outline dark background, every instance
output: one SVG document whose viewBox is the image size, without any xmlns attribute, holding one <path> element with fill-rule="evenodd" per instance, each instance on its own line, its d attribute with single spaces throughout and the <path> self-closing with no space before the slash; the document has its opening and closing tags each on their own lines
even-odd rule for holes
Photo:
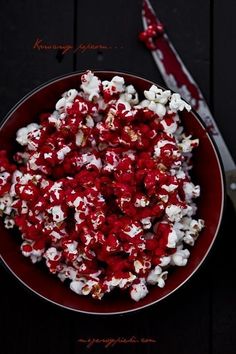
<svg viewBox="0 0 236 354">
<path fill-rule="evenodd" d="M 122 353 L 159 354 L 169 353 L 178 354 L 236 354 L 236 344 L 235 331 L 236 327 L 235 254 L 236 245 L 235 224 L 235 216 L 231 203 L 227 199 L 225 215 L 220 233 L 207 259 L 198 271 L 183 287 L 166 299 L 146 310 L 129 315 L 107 317 L 83 315 L 59 308 L 31 294 L 24 288 L 1 266 L 0 273 L 0 354 L 50 354 L 105 353 L 118 354 Z M 142 30 L 141 13 L 141 0 L 78 0 L 0 1 L 0 119 L 4 116 L 17 101 L 38 85 L 63 74 L 77 70 L 94 69 L 123 71 L 137 74 L 158 83 L 163 84 L 151 55 L 137 39 L 138 33 Z M 218 125 L 235 159 L 236 159 L 235 138 L 236 125 L 234 104 L 236 100 L 234 91 L 236 54 L 235 42 L 236 36 L 235 16 L 236 8 L 236 0 L 152 0 L 152 4 L 168 30 L 168 34 L 182 58 L 200 86 L 213 112 Z M 143 337 L 155 339 L 157 343 L 120 345 L 109 348 L 96 344 L 89 350 L 79 339 L 116 337 L 128 338 L 134 336 L 139 339 Z M 70 52 L 64 55 L 58 50 L 42 50 L 32 49 L 37 38 L 42 39 L 45 44 L 70 44 L 76 46 L 83 44 L 100 44 L 112 48 L 100 50 L 88 50 L 74 54 Z"/>
</svg>

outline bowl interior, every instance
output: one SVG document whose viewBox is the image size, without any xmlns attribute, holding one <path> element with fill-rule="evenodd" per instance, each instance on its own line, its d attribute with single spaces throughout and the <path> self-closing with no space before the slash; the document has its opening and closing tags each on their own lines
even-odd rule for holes
<svg viewBox="0 0 236 354">
<path fill-rule="evenodd" d="M 56 277 L 49 274 L 45 268 L 39 265 L 34 265 L 21 254 L 19 247 L 19 236 L 3 227 L 2 219 L 0 222 L 0 252 L 2 260 L 9 269 L 23 284 L 42 297 L 52 302 L 73 310 L 89 313 L 104 314 L 121 313 L 136 310 L 157 302 L 171 293 L 179 287 L 190 277 L 203 261 L 212 245 L 218 231 L 222 216 L 224 200 L 224 187 L 222 171 L 217 152 L 206 130 L 194 112 L 182 112 L 181 116 L 186 132 L 200 139 L 200 144 L 194 154 L 194 167 L 192 174 L 194 182 L 201 185 L 201 197 L 197 200 L 199 217 L 205 220 L 206 225 L 195 245 L 192 249 L 188 264 L 184 267 L 176 267 L 167 278 L 166 286 L 162 289 L 155 287 L 151 288 L 149 294 L 143 299 L 137 303 L 130 299 L 127 294 L 115 293 L 106 297 L 101 301 L 94 300 L 89 297 L 78 296 L 74 293 Z M 39 113 L 53 111 L 56 102 L 63 92 L 71 88 L 79 88 L 81 73 L 75 73 L 50 82 L 35 90 L 19 102 L 8 115 L 0 131 L 0 149 L 5 149 L 11 152 L 16 149 L 15 134 L 18 129 L 36 120 Z M 110 72 L 95 72 L 101 79 L 110 79 L 115 75 L 121 75 L 125 78 L 126 84 L 133 84 L 138 91 L 142 92 L 150 87 L 153 83 L 133 75 Z"/>
</svg>

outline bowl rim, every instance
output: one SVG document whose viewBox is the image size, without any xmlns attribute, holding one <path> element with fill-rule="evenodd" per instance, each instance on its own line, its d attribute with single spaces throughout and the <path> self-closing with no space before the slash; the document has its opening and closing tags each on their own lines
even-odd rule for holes
<svg viewBox="0 0 236 354">
<path fill-rule="evenodd" d="M 120 315 L 134 313 L 154 305 L 158 303 L 172 294 L 185 284 L 197 271 L 203 263 L 211 250 L 217 236 L 219 232 L 223 217 L 226 204 L 226 184 L 223 163 L 217 145 L 211 136 L 207 127 L 202 119 L 194 109 L 190 110 L 205 132 L 212 146 L 220 172 L 221 186 L 222 193 L 221 206 L 218 223 L 213 237 L 204 256 L 190 274 L 176 287 L 165 295 L 160 298 L 142 306 L 123 311 L 103 312 L 86 311 L 67 306 L 46 297 L 35 290 L 21 279 L 8 265 L 0 252 L 0 260 L 3 265 L 20 283 L 24 287 L 32 292 L 44 300 L 62 308 L 78 313 L 89 315 L 103 316 Z M 0 126 L 0 131 L 11 116 L 19 107 L 23 103 L 37 92 L 53 83 L 72 77 L 84 74 L 87 70 L 80 71 L 78 70 L 57 76 L 37 86 L 21 98 L 6 114 L 1 121 Z M 164 90 L 169 89 L 173 94 L 174 91 L 164 86 L 158 84 L 153 81 L 132 73 L 123 71 L 103 70 L 97 70 L 89 69 L 96 75 L 110 74 L 113 75 L 126 75 L 136 79 L 143 80 Z"/>
</svg>

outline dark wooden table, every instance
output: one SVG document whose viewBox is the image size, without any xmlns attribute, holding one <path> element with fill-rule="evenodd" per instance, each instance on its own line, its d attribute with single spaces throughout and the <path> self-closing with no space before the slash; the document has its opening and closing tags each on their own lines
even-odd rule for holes
<svg viewBox="0 0 236 354">
<path fill-rule="evenodd" d="M 207 259 L 198 271 L 183 287 L 166 299 L 149 309 L 129 315 L 105 317 L 83 315 L 59 308 L 31 294 L 24 288 L 1 266 L 0 273 L 0 325 L 0 354 L 49 354 L 106 353 L 117 354 L 126 353 L 155 354 L 159 353 L 186 354 L 236 354 L 236 304 L 235 275 L 236 271 L 235 258 L 236 243 L 235 226 L 235 213 L 229 200 L 227 200 L 224 218 L 220 233 Z M 0 117 L 2 118 L 15 103 L 33 88 L 59 75 L 77 70 L 94 69 L 124 71 L 134 73 L 162 84 L 162 80 L 150 54 L 137 39 L 137 35 L 142 30 L 141 15 L 141 0 L 77 0 L 63 1 L 59 0 L 19 1 L 0 1 Z M 236 2 L 232 0 L 200 0 L 196 1 L 174 0 L 152 0 L 152 4 L 166 26 L 170 37 L 197 81 L 206 97 L 221 131 L 235 159 L 236 158 L 235 127 L 236 129 L 234 83 L 236 79 L 235 63 L 236 59 L 235 43 L 236 31 L 235 22 Z M 106 348 L 104 344 L 94 344 L 90 348 L 82 341 L 90 338 L 105 339 L 119 337 L 138 342 L 143 338 L 153 339 L 153 343 L 133 343 L 119 344 Z M 63 55 L 62 50 L 52 49 L 39 49 L 39 43 L 44 45 L 55 44 L 65 44 L 81 48 L 76 53 L 68 52 Z M 96 44 L 103 48 L 87 49 Z"/>
</svg>

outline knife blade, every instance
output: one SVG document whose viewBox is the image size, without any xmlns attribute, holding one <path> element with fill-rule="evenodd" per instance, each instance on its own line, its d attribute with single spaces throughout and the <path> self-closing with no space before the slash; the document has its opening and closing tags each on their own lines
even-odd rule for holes
<svg viewBox="0 0 236 354">
<path fill-rule="evenodd" d="M 199 87 L 186 67 L 177 52 L 170 40 L 161 22 L 158 18 L 149 0 L 143 0 L 142 17 L 144 31 L 140 35 L 140 39 L 146 43 L 147 47 L 151 50 L 154 60 L 158 67 L 166 86 L 175 92 L 178 92 L 198 113 L 204 122 L 210 135 L 211 135 L 217 146 L 223 163 L 226 179 L 227 192 L 233 203 L 236 211 L 236 165 L 216 123 Z"/>
</svg>

